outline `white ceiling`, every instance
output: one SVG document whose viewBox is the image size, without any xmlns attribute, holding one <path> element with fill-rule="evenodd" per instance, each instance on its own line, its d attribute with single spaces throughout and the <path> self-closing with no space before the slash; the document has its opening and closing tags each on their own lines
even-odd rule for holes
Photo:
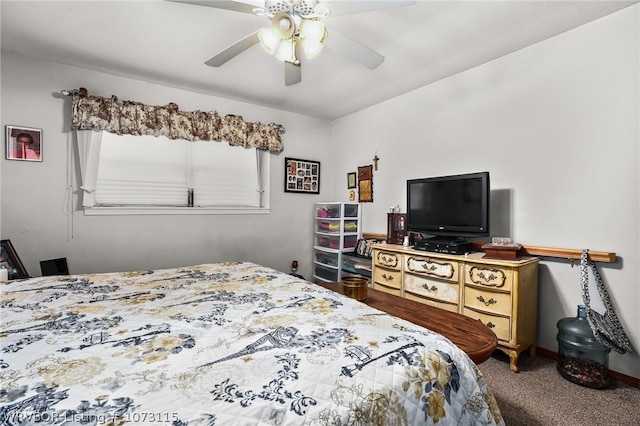
<svg viewBox="0 0 640 426">
<path fill-rule="evenodd" d="M 207 66 L 204 62 L 246 35 L 270 24 L 265 17 L 207 7 L 163 1 L 11 1 L 1 0 L 1 45 L 4 50 L 127 77 L 287 110 L 332 120 L 531 45 L 626 7 L 639 1 L 572 1 L 556 0 L 534 1 L 419 1 L 410 6 L 327 19 L 329 35 L 326 48 L 313 60 L 302 60 L 302 83 L 285 87 L 283 65 L 256 45 L 219 68 Z M 329 49 L 332 28 L 362 43 L 386 57 L 382 65 L 373 71 Z M 260 0 L 248 0 L 253 5 L 264 5 Z M 95 93 L 103 97 L 118 93 Z M 91 93 L 90 81 L 85 85 Z"/>
</svg>

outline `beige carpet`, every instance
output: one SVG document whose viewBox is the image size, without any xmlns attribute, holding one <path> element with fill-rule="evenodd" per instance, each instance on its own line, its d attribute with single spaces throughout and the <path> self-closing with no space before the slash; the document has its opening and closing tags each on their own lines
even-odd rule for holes
<svg viewBox="0 0 640 426">
<path fill-rule="evenodd" d="M 522 354 L 518 363 L 521 372 L 515 374 L 509 370 L 509 357 L 497 350 L 488 361 L 479 365 L 495 396 L 507 425 L 546 426 L 578 426 L 593 425 L 640 426 L 640 389 L 613 381 L 609 388 L 602 390 L 592 389 L 575 384 L 561 377 L 556 368 L 556 361 L 539 356 L 531 359 L 526 352 Z"/>
</svg>

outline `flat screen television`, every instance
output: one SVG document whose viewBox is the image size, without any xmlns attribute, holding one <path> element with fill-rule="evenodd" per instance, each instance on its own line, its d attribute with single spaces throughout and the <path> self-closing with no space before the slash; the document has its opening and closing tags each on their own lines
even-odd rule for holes
<svg viewBox="0 0 640 426">
<path fill-rule="evenodd" d="M 489 171 L 472 173 L 407 180 L 407 228 L 409 232 L 429 235 L 439 239 L 448 239 L 457 240 L 472 237 L 481 237 L 489 235 L 489 220 L 490 178 Z"/>
</svg>

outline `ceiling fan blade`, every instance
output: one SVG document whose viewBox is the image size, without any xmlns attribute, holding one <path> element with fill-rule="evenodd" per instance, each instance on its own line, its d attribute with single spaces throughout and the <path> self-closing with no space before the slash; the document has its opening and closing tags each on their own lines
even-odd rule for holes
<svg viewBox="0 0 640 426">
<path fill-rule="evenodd" d="M 216 1 L 208 0 L 166 0 L 168 1 L 187 4 L 210 7 L 215 8 L 228 10 L 250 14 L 254 14 L 255 5 L 234 1 L 214 0 Z"/>
<path fill-rule="evenodd" d="M 300 64 L 295 64 L 290 62 L 284 61 L 285 79 L 285 86 L 291 86 L 300 83 L 302 79 L 301 68 Z"/>
<path fill-rule="evenodd" d="M 416 0 L 368 0 L 366 1 L 328 1 L 322 2 L 322 4 L 328 7 L 331 12 L 330 17 L 335 17 L 367 12 L 385 9 L 408 6 L 416 3 Z"/>
<path fill-rule="evenodd" d="M 334 30 L 330 30 L 329 35 L 325 41 L 326 46 L 358 62 L 368 68 L 372 70 L 378 67 L 385 59 L 382 55 L 378 53 L 358 42 L 339 33 Z"/>
<path fill-rule="evenodd" d="M 205 64 L 214 67 L 218 67 L 224 64 L 228 61 L 232 59 L 236 56 L 259 42 L 257 35 L 259 31 L 255 31 L 222 51 L 210 59 L 205 62 Z"/>
</svg>

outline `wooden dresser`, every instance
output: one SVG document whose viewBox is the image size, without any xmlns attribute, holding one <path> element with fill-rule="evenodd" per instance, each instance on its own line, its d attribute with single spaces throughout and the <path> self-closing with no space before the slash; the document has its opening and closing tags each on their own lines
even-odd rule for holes
<svg viewBox="0 0 640 426">
<path fill-rule="evenodd" d="M 523 257 L 516 260 L 498 260 L 484 258 L 484 253 L 473 252 L 467 255 L 453 255 L 420 251 L 398 245 L 380 244 L 372 247 L 372 285 L 375 289 L 476 319 L 491 328 L 498 338 L 498 348 L 509 355 L 511 371 L 518 372 L 517 363 L 520 353 L 529 349 L 531 357 L 535 356 L 537 325 L 538 257 Z"/>
</svg>

